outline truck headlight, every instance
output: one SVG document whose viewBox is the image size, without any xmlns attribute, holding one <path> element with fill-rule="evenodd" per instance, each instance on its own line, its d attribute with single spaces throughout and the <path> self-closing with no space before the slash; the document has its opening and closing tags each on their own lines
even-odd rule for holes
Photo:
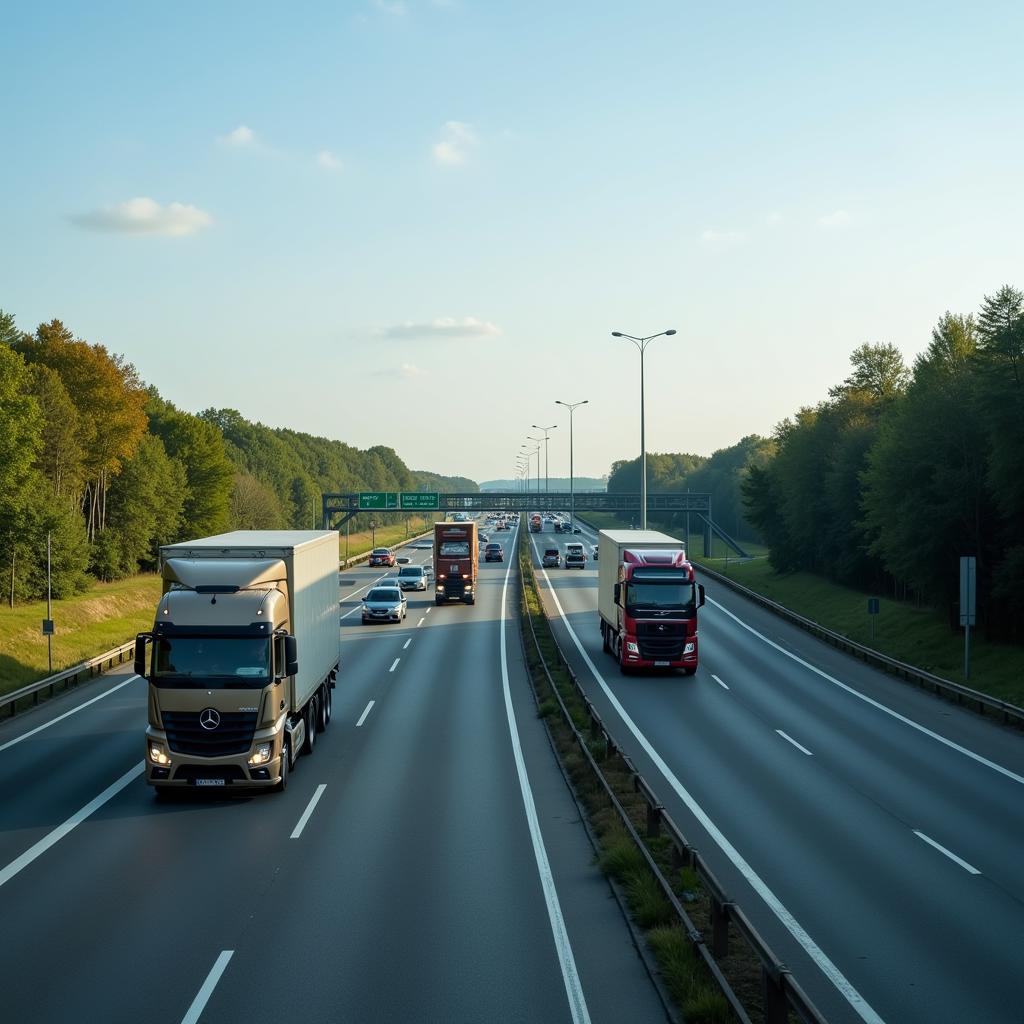
<svg viewBox="0 0 1024 1024">
<path fill-rule="evenodd" d="M 632 641 L 626 641 L 626 648 L 628 653 L 637 654 L 639 653 L 639 648 L 637 643 Z"/>
<path fill-rule="evenodd" d="M 151 762 L 156 765 L 163 766 L 170 766 L 172 762 L 165 749 L 161 743 L 151 742 L 149 748 L 149 757 Z"/>
<path fill-rule="evenodd" d="M 248 760 L 248 764 L 253 767 L 267 763 L 271 758 L 273 746 L 270 741 L 257 744 L 253 753 Z"/>
<path fill-rule="evenodd" d="M 695 647 L 695 642 L 687 642 L 684 649 L 684 654 L 690 654 L 694 653 Z"/>
</svg>

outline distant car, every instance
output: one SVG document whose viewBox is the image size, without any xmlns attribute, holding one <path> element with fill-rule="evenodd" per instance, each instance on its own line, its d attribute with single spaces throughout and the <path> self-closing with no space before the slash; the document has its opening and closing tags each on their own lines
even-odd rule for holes
<svg viewBox="0 0 1024 1024">
<path fill-rule="evenodd" d="M 417 590 L 426 591 L 428 576 L 423 566 L 414 566 L 410 565 L 401 567 L 397 577 L 399 587 L 403 590 Z"/>
<path fill-rule="evenodd" d="M 494 561 L 503 561 L 503 550 L 500 544 L 492 543 L 485 544 L 484 555 L 485 562 Z"/>
<path fill-rule="evenodd" d="M 591 549 L 591 556 L 595 562 L 599 560 L 599 549 L 597 545 L 593 545 Z"/>
<path fill-rule="evenodd" d="M 388 585 L 375 587 L 368 592 L 363 599 L 362 620 L 364 624 L 372 622 L 402 622 L 407 616 L 407 600 L 404 593 L 396 583 Z"/>
<path fill-rule="evenodd" d="M 565 552 L 564 567 L 569 568 L 574 567 L 585 568 L 587 559 L 583 544 L 578 542 L 571 542 L 566 545 Z"/>
<path fill-rule="evenodd" d="M 394 567 L 396 564 L 396 557 L 390 548 L 374 548 L 371 552 L 368 565 L 372 566 L 377 566 Z"/>
<path fill-rule="evenodd" d="M 480 544 L 484 544 L 490 539 L 486 533 L 480 532 L 478 536 L 478 541 Z"/>
<path fill-rule="evenodd" d="M 498 524 L 496 528 L 497 531 L 506 531 L 510 529 L 508 523 L 503 521 Z"/>
<path fill-rule="evenodd" d="M 554 521 L 554 532 L 559 533 L 563 531 L 563 523 L 559 520 Z"/>
<path fill-rule="evenodd" d="M 558 548 L 546 548 L 542 558 L 542 567 L 547 568 L 551 567 L 558 568 L 561 564 L 561 556 Z"/>
<path fill-rule="evenodd" d="M 578 526 L 574 526 L 572 529 L 572 533 L 576 534 L 580 534 L 582 533 L 582 529 Z"/>
</svg>

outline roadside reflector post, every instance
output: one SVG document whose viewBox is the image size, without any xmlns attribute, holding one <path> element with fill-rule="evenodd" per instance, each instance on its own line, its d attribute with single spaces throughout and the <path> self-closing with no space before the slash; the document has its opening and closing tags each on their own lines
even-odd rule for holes
<svg viewBox="0 0 1024 1024">
<path fill-rule="evenodd" d="M 710 901 L 711 935 L 711 945 L 713 954 L 717 960 L 727 956 L 729 947 L 728 918 L 724 902 L 720 900 L 716 894 L 712 893 Z"/>
<path fill-rule="evenodd" d="M 662 806 L 648 803 L 646 817 L 646 833 L 648 838 L 655 838 L 661 835 Z"/>
</svg>

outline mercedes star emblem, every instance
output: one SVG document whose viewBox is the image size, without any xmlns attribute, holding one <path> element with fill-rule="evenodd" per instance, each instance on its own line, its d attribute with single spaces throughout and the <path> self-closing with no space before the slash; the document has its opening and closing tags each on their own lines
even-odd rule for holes
<svg viewBox="0 0 1024 1024">
<path fill-rule="evenodd" d="M 199 720 L 202 727 L 207 730 L 214 730 L 219 726 L 221 717 L 218 711 L 212 708 L 207 708 L 200 712 Z"/>
</svg>

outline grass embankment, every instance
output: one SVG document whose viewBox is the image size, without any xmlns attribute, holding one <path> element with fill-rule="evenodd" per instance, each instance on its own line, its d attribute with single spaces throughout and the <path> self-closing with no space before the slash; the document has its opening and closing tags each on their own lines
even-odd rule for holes
<svg viewBox="0 0 1024 1024">
<path fill-rule="evenodd" d="M 726 1000 L 702 960 L 695 951 L 666 896 L 597 779 L 564 720 L 536 653 L 526 615 L 532 619 L 543 657 L 580 735 L 587 735 L 590 721 L 583 703 L 564 668 L 560 666 L 552 634 L 540 602 L 526 540 L 523 536 L 518 551 L 523 584 L 522 601 L 525 648 L 541 717 L 545 718 L 562 764 L 583 807 L 599 849 L 598 863 L 602 871 L 618 882 L 636 926 L 644 936 L 667 989 L 688 1024 L 715 1024 L 734 1020 Z M 710 908 L 707 895 L 694 871 L 674 865 L 669 839 L 664 836 L 646 841 L 648 849 L 695 924 L 707 937 L 710 933 Z M 633 787 L 632 777 L 617 754 L 609 757 L 602 740 L 589 740 L 587 745 L 639 835 L 646 829 L 646 804 Z M 748 949 L 737 950 L 734 942 L 730 983 L 756 1020 L 761 1001 L 759 964 Z"/>
<path fill-rule="evenodd" d="M 869 593 L 846 587 L 805 571 L 779 575 L 768 564 L 766 547 L 743 545 L 756 557 L 748 561 L 735 558 L 716 537 L 711 557 L 704 558 L 702 535 L 694 533 L 686 546 L 692 560 L 725 575 L 752 590 L 844 636 L 911 665 L 1020 706 L 1024 706 L 1024 650 L 1017 646 L 987 642 L 978 630 L 972 633 L 971 672 L 969 680 L 963 674 L 964 641 L 962 632 L 952 632 L 944 618 L 934 610 L 880 596 L 880 613 L 874 617 L 867 614 L 867 600 Z M 623 523 L 610 513 L 587 514 L 586 521 L 598 528 L 623 528 Z M 873 637 L 871 618 L 875 620 Z"/>
<path fill-rule="evenodd" d="M 403 520 L 396 522 L 387 522 L 377 527 L 375 531 L 365 530 L 347 533 L 344 527 L 340 531 L 340 557 L 343 561 L 348 558 L 357 557 L 370 551 L 374 547 L 392 547 L 412 537 L 431 529 L 435 519 L 418 516 L 410 516 L 408 524 Z M 437 520 L 443 519 L 442 515 L 438 513 Z"/>
<path fill-rule="evenodd" d="M 84 661 L 132 639 L 139 632 L 150 628 L 161 589 L 160 578 L 154 574 L 142 574 L 112 583 L 97 583 L 85 593 L 54 602 L 52 613 L 56 630 L 53 639 L 53 673 Z M 49 675 L 46 637 L 41 634 L 41 624 L 46 615 L 46 602 L 42 601 L 19 605 L 14 608 L 0 607 L 0 694 L 7 693 Z M 375 542 L 379 546 L 392 546 L 406 540 L 407 530 L 405 520 L 378 527 Z M 370 531 L 358 531 L 349 537 L 350 558 L 368 552 L 372 547 Z M 430 528 L 433 519 L 410 517 L 407 536 L 413 536 Z M 343 531 L 340 538 L 340 557 L 345 558 L 345 535 Z"/>
</svg>

